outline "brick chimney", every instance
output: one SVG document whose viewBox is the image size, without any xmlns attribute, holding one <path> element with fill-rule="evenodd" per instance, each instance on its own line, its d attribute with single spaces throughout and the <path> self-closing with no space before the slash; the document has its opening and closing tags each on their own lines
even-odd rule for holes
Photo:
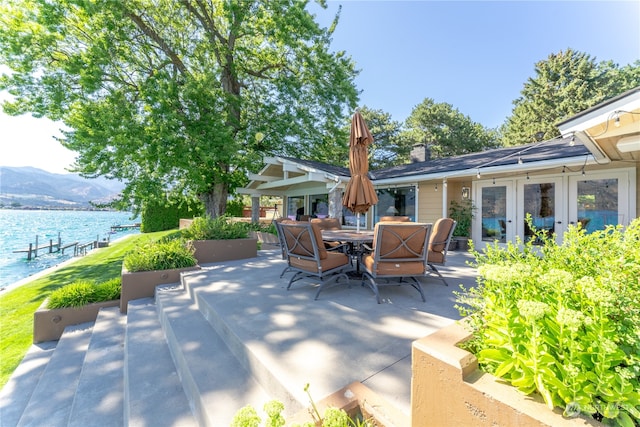
<svg viewBox="0 0 640 427">
<path fill-rule="evenodd" d="M 411 161 L 412 163 L 423 162 L 430 160 L 431 152 L 430 147 L 426 144 L 415 144 L 412 148 L 410 155 Z"/>
</svg>

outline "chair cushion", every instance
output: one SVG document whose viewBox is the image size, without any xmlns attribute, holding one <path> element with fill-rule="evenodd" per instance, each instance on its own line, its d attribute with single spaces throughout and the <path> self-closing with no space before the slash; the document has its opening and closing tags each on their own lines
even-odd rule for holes
<svg viewBox="0 0 640 427">
<path fill-rule="evenodd" d="M 378 220 L 381 222 L 408 222 L 410 221 L 410 217 L 408 216 L 383 216 Z"/>
<path fill-rule="evenodd" d="M 317 224 L 303 223 L 296 227 L 290 227 L 286 228 L 293 234 L 285 234 L 285 238 L 287 239 L 287 246 L 293 248 L 292 253 L 298 255 L 310 257 L 314 257 L 317 250 L 317 252 L 320 260 L 327 258 L 327 251 L 323 244 L 321 231 Z M 318 246 L 315 251 L 308 231 L 313 232 Z M 295 242 L 295 238 L 298 238 L 298 244 L 294 248 Z M 292 223 L 296 224 L 299 222 L 294 222 Z M 289 223 L 287 222 L 283 221 L 283 223 Z"/>
<path fill-rule="evenodd" d="M 311 222 L 318 225 L 322 230 L 338 230 L 342 229 L 341 223 L 340 223 L 339 219 L 335 218 L 312 218 Z"/>
<path fill-rule="evenodd" d="M 408 225 L 404 222 L 401 227 L 393 227 L 388 223 L 384 224 L 381 235 L 379 232 L 380 223 L 377 223 L 375 229 L 373 247 L 379 246 L 380 259 L 409 258 L 413 258 L 422 253 L 426 231 L 421 224 L 416 224 Z M 402 243 L 404 240 L 406 248 Z"/>
<path fill-rule="evenodd" d="M 404 276 L 421 275 L 425 273 L 425 265 L 423 260 L 417 261 L 411 261 L 398 263 L 390 262 L 379 262 L 375 271 L 373 270 L 374 262 L 374 257 L 371 253 L 363 256 L 362 260 L 362 264 L 374 277 L 381 276 Z"/>
<path fill-rule="evenodd" d="M 328 252 L 326 257 L 320 261 L 320 269 L 315 261 L 297 258 L 294 256 L 290 256 L 290 264 L 294 267 L 303 270 L 320 274 L 320 272 L 328 272 L 336 268 L 349 264 L 349 258 L 346 254 L 339 252 Z"/>
<path fill-rule="evenodd" d="M 450 230 L 453 225 L 453 219 L 449 218 L 439 218 L 434 225 L 429 244 L 429 252 L 443 252 L 445 248 L 446 242 L 449 235 Z"/>
</svg>

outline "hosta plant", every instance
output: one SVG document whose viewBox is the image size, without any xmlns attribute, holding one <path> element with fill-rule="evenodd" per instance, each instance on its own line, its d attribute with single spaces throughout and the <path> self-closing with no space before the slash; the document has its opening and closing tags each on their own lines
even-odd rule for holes
<svg viewBox="0 0 640 427">
<path fill-rule="evenodd" d="M 479 276 L 477 286 L 457 293 L 458 308 L 463 316 L 468 316 L 475 337 L 464 346 L 477 355 L 481 368 L 512 384 L 525 394 L 539 393 L 549 408 L 561 407 L 568 418 L 580 414 L 591 416 L 609 425 L 631 427 L 640 425 L 640 219 L 636 219 L 627 228 L 611 226 L 589 234 L 579 227 L 569 227 L 561 244 L 556 244 L 553 236 L 536 232 L 536 238 L 526 243 L 518 241 L 505 247 L 489 246 L 481 253 L 475 252 Z M 534 240 L 542 243 L 542 247 L 533 245 Z"/>
</svg>

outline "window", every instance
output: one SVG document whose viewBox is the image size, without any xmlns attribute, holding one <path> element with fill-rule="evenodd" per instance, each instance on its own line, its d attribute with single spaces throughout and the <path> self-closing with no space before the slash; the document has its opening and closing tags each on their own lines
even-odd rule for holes
<svg viewBox="0 0 640 427">
<path fill-rule="evenodd" d="M 304 215 L 304 196 L 297 196 L 295 197 L 288 197 L 287 202 L 287 217 L 290 219 L 298 219 L 299 215 Z"/>
<path fill-rule="evenodd" d="M 415 221 L 416 192 L 414 186 L 405 187 L 382 189 L 376 190 L 379 200 L 374 209 L 374 223 L 378 223 L 381 216 L 409 216 L 411 221 Z"/>
<path fill-rule="evenodd" d="M 328 211 L 328 194 L 320 194 L 318 195 L 311 195 L 309 198 L 310 208 L 310 212 L 312 216 L 319 218 L 324 218 L 328 217 L 329 212 Z"/>
</svg>

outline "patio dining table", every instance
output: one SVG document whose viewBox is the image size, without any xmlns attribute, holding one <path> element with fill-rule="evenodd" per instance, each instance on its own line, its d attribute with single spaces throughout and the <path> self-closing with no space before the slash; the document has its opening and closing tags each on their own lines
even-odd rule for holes
<svg viewBox="0 0 640 427">
<path fill-rule="evenodd" d="M 374 232 L 370 230 L 360 230 L 360 231 L 345 229 L 338 230 L 321 230 L 323 241 L 330 242 L 336 242 L 349 243 L 349 255 L 356 259 L 356 272 L 360 273 L 360 257 L 364 251 L 363 244 L 372 243 L 374 239 Z"/>
</svg>

